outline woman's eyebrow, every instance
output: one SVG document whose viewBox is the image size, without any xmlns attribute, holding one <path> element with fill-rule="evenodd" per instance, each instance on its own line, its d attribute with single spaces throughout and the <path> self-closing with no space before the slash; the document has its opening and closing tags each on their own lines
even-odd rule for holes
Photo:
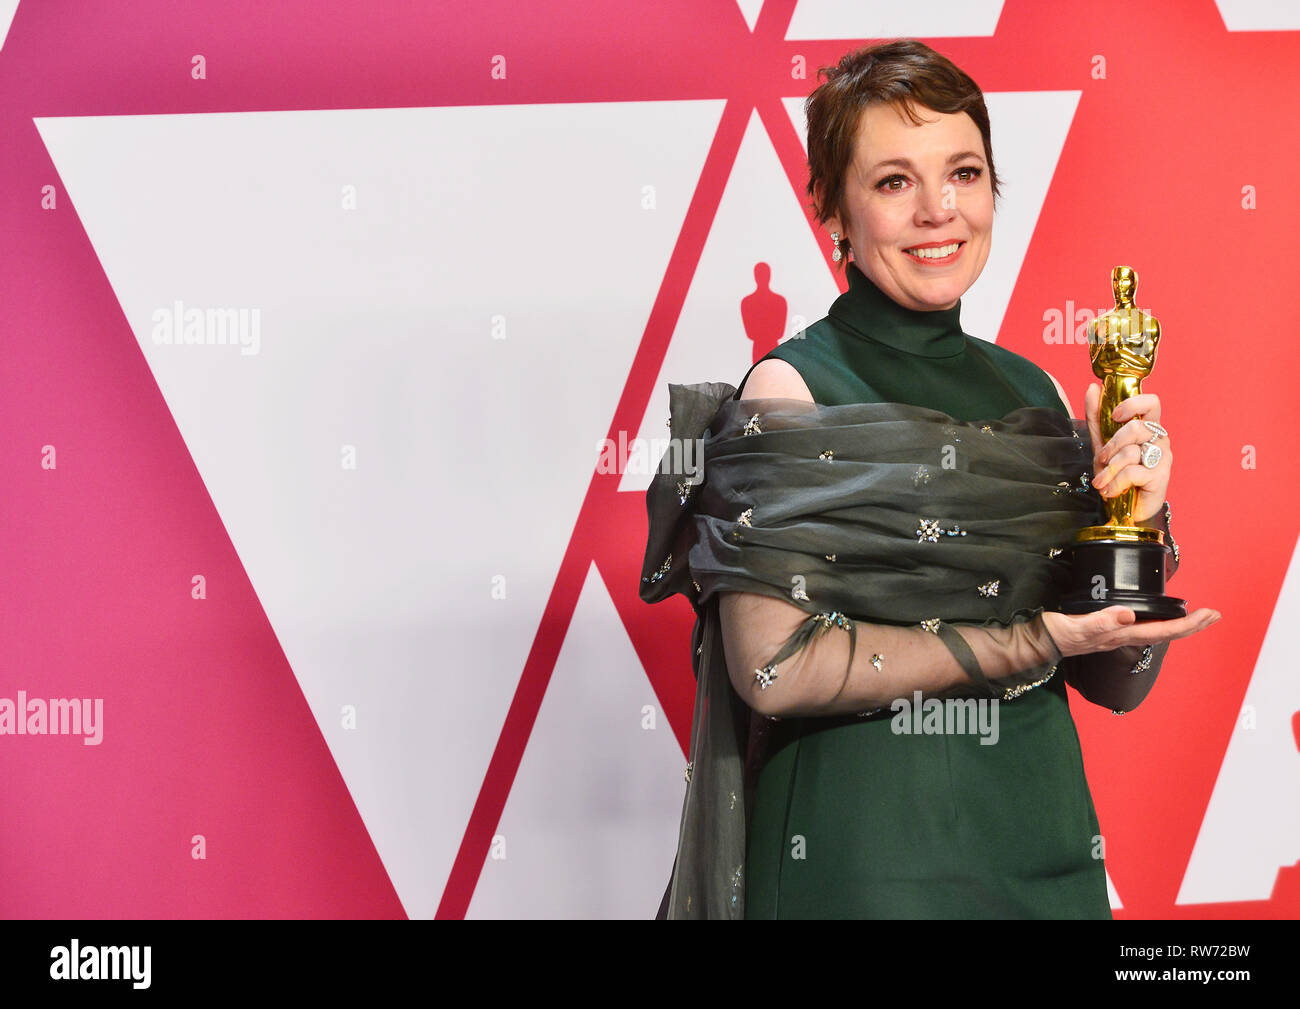
<svg viewBox="0 0 1300 1009">
<path fill-rule="evenodd" d="M 907 158 L 890 158 L 876 163 L 867 170 L 872 172 L 887 166 L 896 166 L 915 171 L 915 165 Z M 973 158 L 978 160 L 982 163 L 984 159 L 981 155 L 973 151 L 963 151 L 952 155 L 947 160 L 946 164 L 952 164 L 958 161 Z"/>
</svg>

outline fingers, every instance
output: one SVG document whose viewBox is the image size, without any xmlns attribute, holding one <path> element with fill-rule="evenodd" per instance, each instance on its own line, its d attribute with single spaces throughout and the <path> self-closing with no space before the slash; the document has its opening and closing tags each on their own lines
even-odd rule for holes
<svg viewBox="0 0 1300 1009">
<path fill-rule="evenodd" d="M 1153 469 L 1141 465 L 1141 449 L 1136 446 L 1127 446 L 1117 454 L 1094 476 L 1093 485 L 1106 497 L 1114 496 L 1132 487 L 1146 488 L 1164 478 L 1160 465 Z"/>
<path fill-rule="evenodd" d="M 1164 641 L 1186 637 L 1206 629 L 1221 618 L 1221 613 L 1210 608 L 1201 608 L 1181 618 L 1163 621 L 1149 621 L 1137 623 L 1118 632 L 1115 647 L 1155 644 Z"/>
<path fill-rule="evenodd" d="M 1160 422 L 1161 405 L 1158 396 L 1153 393 L 1140 393 L 1124 400 L 1115 407 L 1112 415 L 1115 422 L 1122 423 L 1135 417 Z"/>
<path fill-rule="evenodd" d="M 1138 447 L 1142 444 L 1154 440 L 1166 439 L 1160 447 L 1167 450 L 1168 436 L 1157 436 L 1142 421 L 1147 418 L 1134 418 L 1124 423 L 1115 433 L 1109 441 L 1097 451 L 1097 462 L 1104 464 L 1112 461 L 1131 447 Z"/>
<path fill-rule="evenodd" d="M 1131 608 L 1120 604 L 1116 604 L 1097 611 L 1092 615 L 1098 630 L 1103 632 L 1136 624 L 1136 612 Z"/>
<path fill-rule="evenodd" d="M 1088 386 L 1085 395 L 1085 416 L 1092 443 L 1095 449 L 1099 449 L 1103 444 L 1100 427 L 1099 415 L 1100 401 L 1102 389 L 1099 384 L 1094 383 Z"/>
</svg>

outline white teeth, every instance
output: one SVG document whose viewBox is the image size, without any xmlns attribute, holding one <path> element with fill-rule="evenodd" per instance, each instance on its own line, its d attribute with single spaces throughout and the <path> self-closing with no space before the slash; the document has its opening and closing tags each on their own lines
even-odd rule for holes
<svg viewBox="0 0 1300 1009">
<path fill-rule="evenodd" d="M 940 247 L 917 249 L 912 249 L 904 250 L 909 253 L 920 258 L 941 258 L 953 254 L 959 247 L 961 243 L 952 243 L 952 244 Z"/>
</svg>

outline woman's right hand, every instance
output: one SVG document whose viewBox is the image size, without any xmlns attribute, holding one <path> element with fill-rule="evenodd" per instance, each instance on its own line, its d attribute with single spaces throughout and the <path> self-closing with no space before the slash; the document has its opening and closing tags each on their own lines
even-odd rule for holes
<svg viewBox="0 0 1300 1009">
<path fill-rule="evenodd" d="M 1114 605 L 1091 613 L 1074 615 L 1053 611 L 1044 611 L 1041 618 L 1063 656 L 1109 651 L 1120 647 L 1136 645 L 1140 646 L 1185 637 L 1203 630 L 1219 619 L 1221 614 L 1211 608 L 1201 608 L 1178 619 L 1137 622 L 1133 609 L 1122 605 Z"/>
</svg>

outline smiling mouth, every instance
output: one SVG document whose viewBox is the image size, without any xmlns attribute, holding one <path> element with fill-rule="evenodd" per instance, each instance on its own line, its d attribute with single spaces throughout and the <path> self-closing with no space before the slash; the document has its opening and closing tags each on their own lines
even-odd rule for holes
<svg viewBox="0 0 1300 1009">
<path fill-rule="evenodd" d="M 942 263 L 951 261 L 957 256 L 964 245 L 965 241 L 955 241 L 939 246 L 916 247 L 903 250 L 905 254 L 919 262 L 930 263 Z"/>
</svg>

